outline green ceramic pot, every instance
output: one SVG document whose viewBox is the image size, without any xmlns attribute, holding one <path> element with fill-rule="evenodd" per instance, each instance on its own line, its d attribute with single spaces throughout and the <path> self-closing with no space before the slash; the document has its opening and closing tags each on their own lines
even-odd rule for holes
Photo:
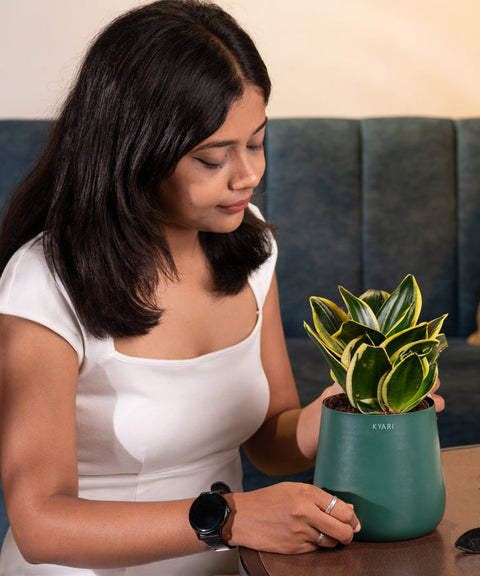
<svg viewBox="0 0 480 576">
<path fill-rule="evenodd" d="M 384 415 L 369 415 L 346 413 L 323 407 L 314 480 L 314 484 L 353 504 L 362 525 L 362 531 L 354 538 L 369 541 L 398 541 L 422 536 L 433 530 L 441 521 L 445 507 L 445 490 L 435 409 L 432 401 L 428 398 L 430 406 L 426 409 L 404 414 Z"/>
</svg>

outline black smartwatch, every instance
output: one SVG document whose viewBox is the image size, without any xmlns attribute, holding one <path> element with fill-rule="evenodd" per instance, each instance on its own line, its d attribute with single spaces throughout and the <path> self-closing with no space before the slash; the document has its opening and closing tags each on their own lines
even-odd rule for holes
<svg viewBox="0 0 480 576">
<path fill-rule="evenodd" d="M 215 482 L 211 487 L 210 491 L 201 493 L 192 504 L 189 513 L 189 521 L 199 540 L 205 543 L 214 551 L 223 551 L 235 548 L 229 545 L 222 538 L 222 529 L 226 522 L 231 511 L 223 494 L 231 493 L 229 486 L 222 482 Z"/>
</svg>

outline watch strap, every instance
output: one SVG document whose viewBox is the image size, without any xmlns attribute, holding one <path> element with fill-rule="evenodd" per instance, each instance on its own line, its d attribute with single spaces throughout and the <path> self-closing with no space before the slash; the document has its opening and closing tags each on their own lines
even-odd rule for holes
<svg viewBox="0 0 480 576">
<path fill-rule="evenodd" d="M 215 481 L 211 486 L 210 491 L 219 493 L 221 495 L 228 493 L 231 493 L 231 490 L 229 486 L 225 483 L 220 481 Z"/>
<path fill-rule="evenodd" d="M 205 535 L 197 534 L 198 538 L 209 546 L 212 550 L 217 551 L 225 551 L 230 550 L 236 548 L 229 545 L 222 539 L 221 534 L 209 535 Z"/>
</svg>

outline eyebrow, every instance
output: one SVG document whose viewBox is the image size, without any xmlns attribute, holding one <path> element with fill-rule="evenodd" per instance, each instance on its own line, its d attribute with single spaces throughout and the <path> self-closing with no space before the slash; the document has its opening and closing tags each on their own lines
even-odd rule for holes
<svg viewBox="0 0 480 576">
<path fill-rule="evenodd" d="M 214 141 L 201 145 L 194 149 L 194 152 L 207 149 L 225 147 L 236 143 L 236 140 L 225 140 L 223 141 Z M 267 124 L 268 118 L 265 118 L 264 122 L 253 132 L 252 136 L 253 136 L 260 132 Z"/>
</svg>

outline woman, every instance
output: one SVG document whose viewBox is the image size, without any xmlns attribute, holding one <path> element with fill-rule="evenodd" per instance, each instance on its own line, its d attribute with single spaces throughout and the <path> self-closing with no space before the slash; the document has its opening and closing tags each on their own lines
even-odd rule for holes
<svg viewBox="0 0 480 576">
<path fill-rule="evenodd" d="M 0 557 L 0 575 L 127 575 L 222 574 L 238 572 L 236 545 L 283 553 L 297 553 L 349 543 L 360 526 L 352 507 L 311 485 L 285 483 L 242 494 L 239 444 L 258 467 L 271 475 L 295 472 L 313 465 L 322 400 L 338 390 L 333 385 L 308 407 L 300 409 L 283 337 L 274 270 L 276 251 L 271 229 L 249 202 L 264 170 L 263 142 L 270 85 L 267 71 L 249 36 L 219 7 L 191 0 L 164 0 L 136 9 L 114 21 L 93 43 L 44 152 L 13 198 L 0 236 L 1 445 L 1 474 L 11 527 Z M 207 525 L 214 515 L 220 515 L 217 525 Z M 214 555 L 209 548 L 226 550 Z"/>
</svg>

